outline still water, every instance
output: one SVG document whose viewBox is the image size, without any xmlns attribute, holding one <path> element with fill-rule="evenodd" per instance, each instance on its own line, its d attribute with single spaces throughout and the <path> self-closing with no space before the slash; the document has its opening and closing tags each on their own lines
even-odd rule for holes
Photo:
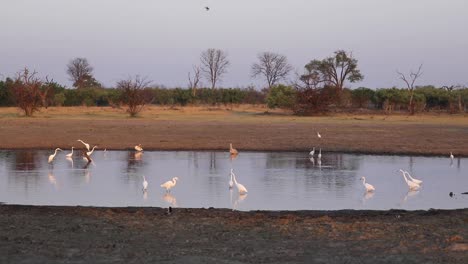
<svg viewBox="0 0 468 264">
<path fill-rule="evenodd" d="M 301 210 L 374 209 L 378 210 L 397 209 L 413 210 L 434 208 L 445 209 L 468 208 L 468 195 L 459 194 L 468 191 L 468 159 L 456 159 L 452 162 L 448 157 L 379 156 L 330 153 L 323 152 L 321 162 L 316 159 L 311 161 L 307 153 L 242 152 L 232 160 L 227 152 L 157 151 L 146 151 L 140 154 L 133 151 L 94 151 L 92 163 L 87 164 L 77 152 L 73 159 L 67 159 L 64 155 L 70 151 L 59 152 L 51 166 L 47 160 L 52 151 L 36 150 L 0 150 L 0 202 L 11 204 L 48 205 L 115 206 L 191 207 L 196 208 L 204 207 L 229 208 L 240 210 Z M 408 192 L 408 188 L 398 169 L 408 170 L 415 178 L 423 180 L 422 188 L 415 192 Z M 228 187 L 229 173 L 232 167 L 238 179 L 248 190 L 248 194 L 240 196 L 235 188 L 230 191 Z M 168 194 L 160 185 L 176 176 L 180 179 L 174 189 Z M 360 179 L 363 175 L 377 190 L 367 194 Z M 143 174 L 149 183 L 147 192 L 142 191 Z M 450 192 L 456 193 L 454 197 L 449 196 Z"/>
</svg>

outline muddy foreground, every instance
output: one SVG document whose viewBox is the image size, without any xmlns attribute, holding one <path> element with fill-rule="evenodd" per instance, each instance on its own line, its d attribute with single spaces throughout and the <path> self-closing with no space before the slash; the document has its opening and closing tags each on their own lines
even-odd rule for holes
<svg viewBox="0 0 468 264">
<path fill-rule="evenodd" d="M 351 211 L 241 212 L 224 209 L 173 209 L 172 214 L 167 214 L 167 209 L 155 208 L 123 208 L 49 207 L 2 205 L 0 209 L 0 263 L 7 263 L 155 263 L 468 263 L 468 210 L 392 211 Z"/>
</svg>

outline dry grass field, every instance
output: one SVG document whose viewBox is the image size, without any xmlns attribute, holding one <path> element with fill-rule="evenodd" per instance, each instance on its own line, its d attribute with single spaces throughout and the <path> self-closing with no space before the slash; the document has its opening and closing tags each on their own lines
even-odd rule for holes
<svg viewBox="0 0 468 264">
<path fill-rule="evenodd" d="M 82 139 L 103 149 L 130 149 L 140 142 L 146 150 L 226 150 L 230 141 L 241 151 L 306 151 L 315 146 L 327 151 L 386 154 L 447 155 L 450 151 L 459 156 L 468 156 L 468 118 L 464 115 L 430 114 L 420 114 L 413 116 L 403 114 L 385 115 L 376 113 L 354 114 L 334 114 L 310 117 L 295 116 L 286 111 L 268 109 L 262 106 L 241 105 L 232 107 L 212 107 L 208 106 L 190 107 L 162 107 L 152 106 L 145 108 L 137 118 L 129 118 L 124 109 L 106 107 L 49 107 L 38 112 L 32 117 L 24 117 L 17 108 L 0 108 L 0 148 L 48 148 L 77 146 L 76 139 Z M 319 140 L 316 135 L 317 130 L 324 136 Z"/>
</svg>

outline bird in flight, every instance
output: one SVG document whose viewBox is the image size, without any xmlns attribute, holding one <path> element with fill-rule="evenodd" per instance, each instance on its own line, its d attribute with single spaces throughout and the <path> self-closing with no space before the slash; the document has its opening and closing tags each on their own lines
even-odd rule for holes
<svg viewBox="0 0 468 264">
<path fill-rule="evenodd" d="M 206 11 L 209 11 L 211 9 L 207 6 L 205 6 Z"/>
</svg>

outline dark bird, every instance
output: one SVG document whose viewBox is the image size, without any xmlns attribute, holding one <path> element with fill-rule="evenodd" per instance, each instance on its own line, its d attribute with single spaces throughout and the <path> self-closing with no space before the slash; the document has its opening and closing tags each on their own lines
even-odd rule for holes
<svg viewBox="0 0 468 264">
<path fill-rule="evenodd" d="M 207 12 L 208 10 L 209 12 L 210 8 L 206 6 L 205 8 Z"/>
<path fill-rule="evenodd" d="M 452 193 L 451 191 L 449 194 L 450 197 L 453 197 L 454 195 L 453 191 Z"/>
</svg>

